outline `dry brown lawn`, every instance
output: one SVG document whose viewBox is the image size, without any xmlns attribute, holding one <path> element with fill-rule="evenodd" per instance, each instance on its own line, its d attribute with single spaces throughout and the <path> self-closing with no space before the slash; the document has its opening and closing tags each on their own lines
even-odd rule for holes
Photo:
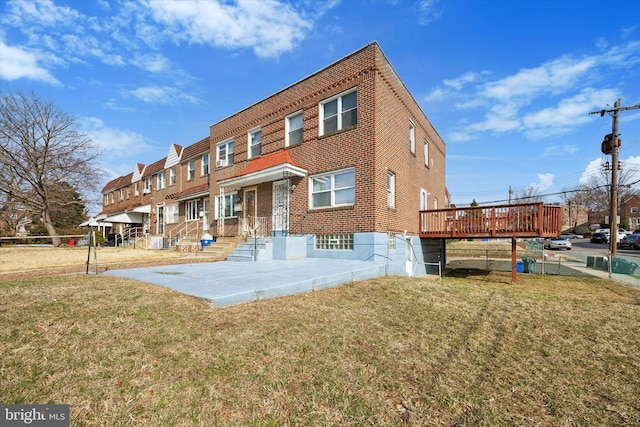
<svg viewBox="0 0 640 427">
<path fill-rule="evenodd" d="M 70 403 L 72 426 L 194 426 L 209 425 L 252 426 L 469 425 L 638 426 L 640 421 L 640 290 L 607 281 L 554 276 L 522 275 L 514 286 L 508 273 L 460 271 L 439 281 L 392 277 L 364 281 L 318 292 L 217 309 L 200 300 L 159 287 L 114 277 L 78 274 L 0 281 L 0 403 Z"/>
<path fill-rule="evenodd" d="M 87 261 L 89 261 L 90 272 L 95 272 L 96 264 L 99 272 L 109 268 L 117 268 L 155 264 L 189 262 L 211 261 L 213 259 L 191 254 L 187 254 L 171 250 L 151 250 L 135 249 L 131 247 L 101 247 L 88 253 L 88 247 L 60 247 L 56 248 L 44 246 L 1 246 L 0 251 L 0 280 L 10 277 L 34 275 L 76 272 L 86 271 Z"/>
</svg>

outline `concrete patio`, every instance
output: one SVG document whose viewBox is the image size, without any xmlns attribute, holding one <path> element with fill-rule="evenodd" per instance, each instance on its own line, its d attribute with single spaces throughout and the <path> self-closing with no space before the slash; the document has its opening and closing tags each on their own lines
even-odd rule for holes
<svg viewBox="0 0 640 427">
<path fill-rule="evenodd" d="M 179 292 L 209 300 L 213 306 L 220 307 L 270 298 L 309 292 L 385 275 L 385 265 L 367 261 L 321 259 L 306 258 L 298 260 L 275 260 L 255 262 L 242 262 L 220 261 L 216 262 L 134 268 L 108 271 L 103 274 L 132 279 L 173 289 Z"/>
</svg>

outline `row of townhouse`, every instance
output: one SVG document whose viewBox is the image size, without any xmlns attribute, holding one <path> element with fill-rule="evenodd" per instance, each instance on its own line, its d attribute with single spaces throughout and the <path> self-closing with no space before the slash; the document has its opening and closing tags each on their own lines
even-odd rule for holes
<svg viewBox="0 0 640 427">
<path fill-rule="evenodd" d="M 279 246 L 276 257 L 287 259 L 301 256 L 362 259 L 386 262 L 393 258 L 397 271 L 405 268 L 410 257 L 421 262 L 443 257 L 443 242 L 419 241 L 418 210 L 449 207 L 449 199 L 445 184 L 445 144 L 396 73 L 377 43 L 372 43 L 274 94 L 211 126 L 208 137 L 190 146 L 171 145 L 167 156 L 150 165 L 138 165 L 134 173 L 111 180 L 103 189 L 103 209 L 98 219 L 113 225 L 115 233 L 138 227 L 165 244 L 173 244 L 176 237 L 188 231 L 215 236 L 269 235 Z"/>
</svg>

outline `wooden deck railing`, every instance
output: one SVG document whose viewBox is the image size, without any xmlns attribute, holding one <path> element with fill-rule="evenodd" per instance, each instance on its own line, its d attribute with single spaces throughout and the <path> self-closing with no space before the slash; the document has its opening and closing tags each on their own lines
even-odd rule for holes
<svg viewBox="0 0 640 427">
<path fill-rule="evenodd" d="M 419 211 L 419 223 L 420 237 L 427 238 L 473 238 L 496 237 L 552 237 L 559 236 L 561 232 L 561 206 L 546 205 L 540 203 L 529 203 L 493 206 L 454 208 Z"/>
</svg>

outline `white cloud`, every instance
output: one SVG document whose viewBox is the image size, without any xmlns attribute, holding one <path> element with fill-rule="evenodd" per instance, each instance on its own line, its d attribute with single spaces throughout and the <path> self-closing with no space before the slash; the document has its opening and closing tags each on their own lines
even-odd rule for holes
<svg viewBox="0 0 640 427">
<path fill-rule="evenodd" d="M 417 3 L 417 11 L 418 23 L 421 25 L 425 25 L 436 20 L 440 18 L 443 13 L 435 7 L 439 0 L 419 0 Z"/>
<path fill-rule="evenodd" d="M 195 104 L 203 103 L 203 101 L 191 95 L 185 93 L 173 87 L 165 86 L 145 86 L 147 87 L 142 87 L 126 92 L 125 93 L 147 103 L 166 104 L 173 104 L 184 101 Z"/>
<path fill-rule="evenodd" d="M 130 131 L 107 127 L 101 119 L 93 117 L 83 117 L 78 120 L 79 129 L 90 137 L 94 143 L 105 155 L 110 157 L 109 161 L 112 163 L 113 158 L 123 158 L 125 159 L 134 158 L 141 153 L 147 152 L 153 150 L 149 140 L 144 136 L 134 132 Z"/>
<path fill-rule="evenodd" d="M 276 57 L 280 54 L 293 49 L 313 26 L 312 22 L 306 19 L 289 4 L 273 0 L 238 0 L 236 5 L 232 5 L 225 2 L 188 0 L 176 2 L 157 0 L 142 0 L 144 5 L 150 9 L 153 19 L 167 26 L 164 36 L 171 30 L 170 37 L 176 42 L 183 41 L 232 49 L 245 48 L 252 48 L 258 57 Z"/>
<path fill-rule="evenodd" d="M 577 145 L 573 145 L 569 144 L 570 145 L 554 145 L 546 147 L 538 158 L 550 157 L 563 156 L 563 157 L 569 154 L 573 154 L 579 151 L 579 147 Z"/>
<path fill-rule="evenodd" d="M 56 6 L 52 0 L 33 0 L 29 1 L 19 0 L 9 0 L 3 20 L 3 22 L 8 22 L 16 26 L 20 26 L 28 22 L 30 31 L 37 31 L 42 28 L 55 28 L 60 25 L 65 26 L 72 20 L 74 20 L 80 16 L 78 12 L 71 8 L 63 6 Z M 37 28 L 32 26 L 37 24 Z"/>
<path fill-rule="evenodd" d="M 453 132 L 449 134 L 448 140 L 454 142 L 463 142 L 471 140 L 472 138 L 468 133 L 464 132 Z"/>
<path fill-rule="evenodd" d="M 615 99 L 616 95 L 615 91 L 607 89 L 601 90 L 596 90 L 592 88 L 586 88 L 574 96 L 563 99 L 556 106 L 543 109 L 523 116 L 523 122 L 525 134 L 532 139 L 536 139 L 543 138 L 554 135 L 564 134 L 580 125 L 588 122 L 593 119 L 588 115 L 590 111 L 596 110 L 607 103 L 610 99 Z"/>
<path fill-rule="evenodd" d="M 614 69 L 624 69 L 633 70 L 640 65 L 640 41 L 634 41 L 623 45 L 607 47 L 601 39 L 597 44 L 603 49 L 594 54 L 578 56 L 564 55 L 535 67 L 522 69 L 512 75 L 495 80 L 489 80 L 489 72 L 468 72 L 453 79 L 447 79 L 423 99 L 427 102 L 442 102 L 446 100 L 460 109 L 468 110 L 466 124 L 463 128 L 454 129 L 456 133 L 475 139 L 478 133 L 491 132 L 497 134 L 520 131 L 527 139 L 539 139 L 566 134 L 591 121 L 588 113 L 603 107 L 621 95 L 616 89 L 607 87 L 611 82 L 605 76 Z M 479 119 L 473 110 L 484 111 L 484 117 Z"/>
<path fill-rule="evenodd" d="M 539 96 L 541 92 L 547 92 L 565 91 L 574 86 L 582 76 L 597 64 L 595 57 L 588 57 L 578 60 L 567 57 L 563 57 L 556 60 L 545 63 L 539 67 L 521 70 L 516 74 L 497 81 L 488 83 L 483 91 L 485 96 L 499 100 L 504 100 L 518 97 Z"/>
<path fill-rule="evenodd" d="M 482 76 L 487 74 L 487 72 L 476 73 L 472 72 L 468 72 L 454 79 L 445 79 L 443 83 L 447 86 L 451 87 L 458 91 L 462 89 L 462 87 L 469 83 L 477 82 Z"/>
<path fill-rule="evenodd" d="M 538 179 L 538 183 L 531 183 L 528 187 L 534 194 L 538 194 L 547 189 L 552 187 L 554 185 L 553 181 L 554 175 L 550 173 L 541 173 L 537 175 Z"/>
<path fill-rule="evenodd" d="M 4 42 L 0 41 L 0 77 L 10 81 L 23 78 L 40 81 L 56 85 L 61 83 L 44 68 L 38 64 L 38 55 L 20 47 L 7 46 Z"/>
</svg>

